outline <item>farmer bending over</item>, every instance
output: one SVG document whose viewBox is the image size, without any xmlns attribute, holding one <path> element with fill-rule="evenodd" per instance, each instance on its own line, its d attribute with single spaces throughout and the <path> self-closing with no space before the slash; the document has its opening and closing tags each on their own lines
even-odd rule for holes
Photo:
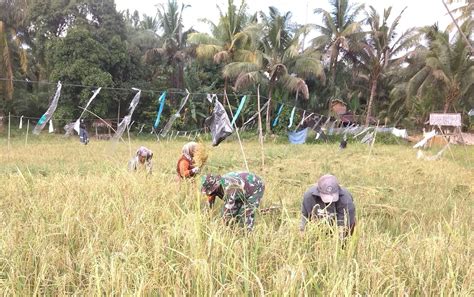
<svg viewBox="0 0 474 297">
<path fill-rule="evenodd" d="M 223 219 L 226 225 L 236 222 L 241 226 L 246 226 L 247 230 L 251 231 L 254 225 L 255 213 L 263 196 L 265 188 L 263 180 L 255 174 L 248 172 L 231 172 L 222 176 L 209 174 L 202 177 L 202 184 L 201 191 L 208 196 L 208 201 L 210 208 L 214 204 L 216 196 L 224 200 L 224 205 L 222 211 Z"/>
<path fill-rule="evenodd" d="M 183 146 L 182 150 L 182 154 L 177 164 L 177 171 L 178 177 L 182 179 L 194 177 L 199 171 L 199 167 L 195 166 L 194 156 L 197 148 L 197 142 L 188 142 Z"/>
<path fill-rule="evenodd" d="M 346 238 L 349 234 L 352 235 L 355 224 L 355 208 L 352 197 L 348 190 L 340 186 L 335 176 L 327 174 L 320 177 L 317 183 L 309 188 L 304 195 L 302 205 L 302 216 L 300 230 L 304 231 L 307 222 L 313 220 L 327 220 L 332 224 L 336 223 L 339 231 L 339 237 L 342 239 Z"/>
<path fill-rule="evenodd" d="M 144 166 L 148 174 L 152 174 L 152 162 L 153 152 L 149 149 L 143 146 L 141 146 L 137 151 L 135 156 L 130 160 L 128 165 L 129 171 L 136 171 L 139 167 L 143 167 Z"/>
</svg>

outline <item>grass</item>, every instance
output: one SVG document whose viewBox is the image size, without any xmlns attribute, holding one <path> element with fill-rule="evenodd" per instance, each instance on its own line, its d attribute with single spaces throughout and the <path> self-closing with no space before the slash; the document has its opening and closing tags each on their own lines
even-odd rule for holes
<svg viewBox="0 0 474 297">
<path fill-rule="evenodd" d="M 132 151 L 142 144 L 154 151 L 154 174 L 149 178 L 140 172 L 133 174 L 126 171 L 130 151 L 127 143 L 92 142 L 84 147 L 75 139 L 42 135 L 38 138 L 31 137 L 26 147 L 22 138 L 14 138 L 8 151 L 5 138 L 0 139 L 0 290 L 3 295 L 215 295 L 219 296 L 266 295 L 461 295 L 474 295 L 473 157 L 474 148 L 453 147 L 454 162 L 448 151 L 438 162 L 416 160 L 416 151 L 408 146 L 376 144 L 369 159 L 367 146 L 353 143 L 345 151 L 339 151 L 336 144 L 287 145 L 281 141 L 265 143 L 266 169 L 260 170 L 260 146 L 255 140 L 246 140 L 244 144 L 250 168 L 265 179 L 266 189 L 261 208 L 281 204 L 281 211 L 258 216 L 254 233 L 248 234 L 222 226 L 219 216 L 220 200 L 212 211 L 206 210 L 204 200 L 193 183 L 178 183 L 175 178 L 176 163 L 185 139 L 168 142 L 131 141 Z M 352 192 L 356 203 L 358 224 L 354 235 L 345 249 L 340 248 L 336 237 L 326 235 L 323 227 L 312 224 L 303 236 L 298 232 L 301 199 L 304 192 L 320 174 L 331 172 Z M 208 150 L 209 158 L 205 171 L 223 173 L 244 168 L 238 143 L 228 142 Z"/>
</svg>

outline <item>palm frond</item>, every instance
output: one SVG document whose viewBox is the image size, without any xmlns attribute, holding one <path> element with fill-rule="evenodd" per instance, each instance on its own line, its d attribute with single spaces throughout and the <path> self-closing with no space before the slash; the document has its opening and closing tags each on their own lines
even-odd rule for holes
<svg viewBox="0 0 474 297">
<path fill-rule="evenodd" d="M 416 94 L 420 88 L 422 84 L 430 74 L 431 72 L 431 68 L 429 67 L 424 67 L 413 76 L 408 82 L 406 91 L 407 93 L 407 98 L 410 98 Z"/>
<path fill-rule="evenodd" d="M 201 44 L 196 47 L 196 55 L 198 59 L 205 60 L 213 60 L 215 55 L 221 51 L 222 51 L 222 47 L 217 45 L 207 44 Z"/>
<path fill-rule="evenodd" d="M 307 85 L 305 81 L 301 78 L 290 75 L 284 75 L 279 79 L 279 83 L 282 84 L 285 89 L 302 95 L 305 100 L 309 99 L 309 90 Z"/>
<path fill-rule="evenodd" d="M 199 44 L 218 45 L 222 45 L 222 43 L 220 41 L 213 37 L 208 34 L 204 33 L 190 33 L 188 36 L 187 40 L 190 44 L 194 44 L 201 45 Z"/>
<path fill-rule="evenodd" d="M 248 86 L 252 84 L 256 84 L 261 82 L 263 79 L 263 77 L 259 71 L 250 71 L 252 72 L 241 73 L 237 78 L 234 85 L 236 90 L 239 90 Z"/>
<path fill-rule="evenodd" d="M 342 36 L 346 36 L 346 37 L 351 35 L 359 31 L 360 29 L 360 24 L 358 23 L 351 23 L 353 24 L 349 24 L 341 33 Z"/>
<path fill-rule="evenodd" d="M 299 76 L 307 78 L 313 76 L 319 79 L 324 82 L 326 78 L 325 79 L 325 74 L 323 65 L 322 65 L 321 61 L 316 58 L 309 56 L 305 56 L 303 55 L 296 60 L 295 65 L 293 69 Z"/>
<path fill-rule="evenodd" d="M 213 56 L 214 63 L 218 64 L 230 61 L 231 57 L 231 54 L 228 52 L 230 51 L 222 50 L 218 52 Z"/>
<path fill-rule="evenodd" d="M 256 63 L 240 62 L 233 62 L 224 66 L 223 71 L 223 76 L 229 78 L 235 78 L 242 74 L 258 71 L 260 69 L 259 65 L 255 64 Z"/>
<path fill-rule="evenodd" d="M 261 65 L 261 61 L 262 57 L 259 51 L 253 51 L 241 49 L 234 52 L 234 59 L 237 61 L 247 62 L 257 64 L 257 65 Z"/>
<path fill-rule="evenodd" d="M 328 44 L 330 43 L 331 39 L 329 36 L 325 35 L 321 35 L 311 40 L 312 46 L 314 48 L 317 50 L 321 50 L 325 49 Z"/>
</svg>

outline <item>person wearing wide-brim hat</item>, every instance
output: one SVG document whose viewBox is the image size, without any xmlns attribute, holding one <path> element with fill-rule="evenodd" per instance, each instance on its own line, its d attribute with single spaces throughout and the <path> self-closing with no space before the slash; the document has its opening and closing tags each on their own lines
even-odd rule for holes
<svg viewBox="0 0 474 297">
<path fill-rule="evenodd" d="M 338 180 L 334 175 L 327 174 L 320 177 L 316 184 L 315 184 L 308 189 L 304 195 L 302 205 L 302 216 L 300 228 L 303 232 L 308 221 L 325 220 L 332 224 L 336 224 L 339 228 L 339 237 L 344 238 L 353 233 L 356 221 L 355 218 L 355 207 L 352 196 L 346 188 L 340 186 Z"/>
<path fill-rule="evenodd" d="M 226 224 L 237 223 L 241 226 L 245 226 L 249 231 L 253 229 L 255 220 L 255 215 L 264 193 L 265 187 L 263 180 L 255 174 L 248 172 L 231 172 L 222 176 L 218 175 L 210 174 L 203 176 L 201 182 L 201 192 L 208 196 L 208 201 L 210 208 L 214 204 L 216 196 L 220 198 L 224 201 L 222 212 L 223 219 Z"/>
</svg>

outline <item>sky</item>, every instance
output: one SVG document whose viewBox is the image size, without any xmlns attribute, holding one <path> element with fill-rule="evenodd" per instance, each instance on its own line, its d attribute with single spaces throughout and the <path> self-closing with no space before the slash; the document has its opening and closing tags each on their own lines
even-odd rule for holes
<svg viewBox="0 0 474 297">
<path fill-rule="evenodd" d="M 443 30 L 450 23 L 450 19 L 446 12 L 441 0 L 361 0 L 355 2 L 364 3 L 367 8 L 370 4 L 382 15 L 383 9 L 392 6 L 391 20 L 397 16 L 405 7 L 407 7 L 400 22 L 399 29 L 404 32 L 407 28 L 431 25 L 437 22 Z M 268 6 L 275 6 L 281 13 L 291 11 L 292 13 L 292 21 L 299 24 L 314 23 L 320 23 L 320 17 L 313 14 L 314 9 L 319 7 L 328 10 L 330 8 L 327 0 L 315 1 L 317 0 L 246 0 L 249 7 L 249 12 L 262 11 L 268 13 Z M 206 18 L 216 23 L 219 15 L 216 5 L 218 5 L 225 11 L 227 0 L 186 0 L 183 2 L 192 6 L 184 10 L 183 17 L 185 25 L 185 29 L 192 27 L 196 30 L 207 33 L 209 26 L 199 21 L 199 19 Z M 167 0 L 116 0 L 116 6 L 119 11 L 128 9 L 132 12 L 137 9 L 140 14 L 146 14 L 150 16 L 156 15 L 156 5 L 159 4 L 167 3 Z M 240 4 L 240 0 L 234 0 L 235 3 Z"/>
</svg>

